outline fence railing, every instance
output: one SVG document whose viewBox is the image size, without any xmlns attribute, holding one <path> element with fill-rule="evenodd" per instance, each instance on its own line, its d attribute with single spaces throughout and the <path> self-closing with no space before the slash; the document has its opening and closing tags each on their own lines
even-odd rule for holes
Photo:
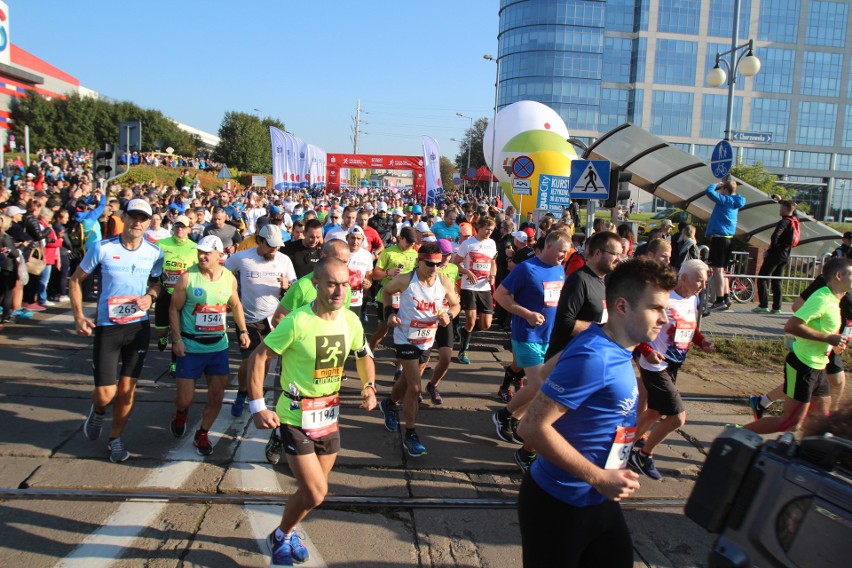
<svg viewBox="0 0 852 568">
<path fill-rule="evenodd" d="M 750 260 L 750 256 L 748 252 L 737 251 L 732 253 L 732 271 L 725 276 L 755 279 L 782 280 L 782 295 L 791 298 L 797 297 L 813 280 L 820 273 L 826 257 L 819 258 L 811 255 L 791 255 L 788 263 L 780 276 L 759 276 L 755 274 L 750 274 L 748 268 Z"/>
</svg>

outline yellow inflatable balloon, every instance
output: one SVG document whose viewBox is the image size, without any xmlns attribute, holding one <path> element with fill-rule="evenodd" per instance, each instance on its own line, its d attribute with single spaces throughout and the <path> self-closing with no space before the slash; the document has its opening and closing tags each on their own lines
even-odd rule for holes
<svg viewBox="0 0 852 568">
<path fill-rule="evenodd" d="M 513 161 L 520 156 L 526 156 L 532 161 L 533 167 L 532 174 L 527 178 L 530 182 L 530 195 L 516 195 L 511 183 L 504 181 L 500 181 L 500 186 L 515 207 L 524 214 L 528 213 L 537 207 L 539 180 L 541 174 L 570 177 L 571 161 L 578 158 L 573 146 L 564 139 L 559 133 L 541 130 L 531 130 L 517 135 L 507 142 L 500 153 L 503 160 L 502 169 L 504 174 L 511 175 Z M 505 178 L 498 174 L 498 178 Z"/>
</svg>

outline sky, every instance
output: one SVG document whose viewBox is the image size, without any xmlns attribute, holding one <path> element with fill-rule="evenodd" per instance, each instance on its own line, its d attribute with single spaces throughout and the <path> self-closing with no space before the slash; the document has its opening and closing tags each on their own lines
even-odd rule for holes
<svg viewBox="0 0 852 568">
<path fill-rule="evenodd" d="M 493 116 L 496 63 L 482 59 L 486 53 L 496 56 L 499 0 L 432 0 L 428 2 L 405 0 L 243 0 L 239 3 L 216 0 L 148 0 L 137 2 L 118 2 L 110 0 L 5 0 L 9 8 L 11 42 L 78 79 L 80 84 L 114 100 L 128 100 L 144 108 L 155 108 L 175 120 L 216 135 L 225 112 L 236 111 L 278 118 L 291 133 L 334 154 L 353 151 L 352 130 L 357 101 L 361 101 L 362 118 L 360 154 L 422 155 L 421 135 L 430 135 L 438 141 L 442 154 L 453 160 L 463 136 L 471 121 L 455 115 L 459 112 L 474 119 Z"/>
</svg>

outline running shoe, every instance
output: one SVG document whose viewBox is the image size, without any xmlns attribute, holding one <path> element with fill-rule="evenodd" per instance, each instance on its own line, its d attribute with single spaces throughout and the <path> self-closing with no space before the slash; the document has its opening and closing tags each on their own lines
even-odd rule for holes
<svg viewBox="0 0 852 568">
<path fill-rule="evenodd" d="M 404 442 L 404 446 L 410 456 L 415 457 L 420 457 L 426 455 L 427 451 L 424 445 L 419 440 L 417 433 L 413 433 L 405 436 Z"/>
<path fill-rule="evenodd" d="M 754 313 L 770 313 L 770 311 L 768 307 L 763 307 L 759 306 L 754 308 L 751 311 Z"/>
<path fill-rule="evenodd" d="M 25 304 L 23 307 L 31 311 L 37 312 L 41 312 L 46 310 L 46 307 L 45 307 L 34 302 L 34 303 L 29 304 Z"/>
<path fill-rule="evenodd" d="M 126 449 L 123 442 L 120 437 L 114 439 L 109 442 L 107 448 L 110 453 L 110 461 L 114 463 L 118 463 L 126 461 L 130 457 L 130 453 Z"/>
<path fill-rule="evenodd" d="M 168 344 L 168 336 L 166 335 L 159 338 L 158 339 L 158 350 L 162 352 L 163 351 L 167 348 Z"/>
<path fill-rule="evenodd" d="M 231 415 L 238 418 L 243 414 L 247 396 L 247 393 L 242 393 L 238 392 L 232 405 L 231 410 Z"/>
<path fill-rule="evenodd" d="M 12 317 L 18 319 L 29 319 L 33 317 L 33 312 L 27 309 L 22 307 L 12 312 Z"/>
<path fill-rule="evenodd" d="M 770 314 L 778 314 L 782 313 L 782 310 L 780 308 L 776 309 L 774 308 L 769 311 Z"/>
<path fill-rule="evenodd" d="M 176 412 L 170 424 L 170 429 L 173 436 L 177 438 L 183 437 L 186 431 L 186 426 L 188 414 L 188 410 L 183 412 Z"/>
<path fill-rule="evenodd" d="M 511 391 L 507 388 L 500 387 L 498 391 L 497 396 L 503 403 L 507 403 L 511 401 L 513 396 Z"/>
<path fill-rule="evenodd" d="M 468 356 L 467 351 L 460 351 L 458 355 L 458 363 L 467 365 L 471 363 L 471 362 Z"/>
<path fill-rule="evenodd" d="M 436 405 L 442 405 L 443 400 L 441 395 L 436 386 L 431 383 L 433 382 L 428 382 L 426 389 L 430 396 L 432 403 Z"/>
<path fill-rule="evenodd" d="M 48 300 L 40 304 L 40 306 L 45 307 L 52 307 L 56 306 L 56 303 L 50 300 Z"/>
<path fill-rule="evenodd" d="M 308 560 L 309 556 L 308 550 L 301 542 L 301 535 L 294 531 L 280 539 L 276 537 L 276 531 L 274 531 L 266 538 L 266 543 L 272 557 L 272 565 L 292 566 L 294 562 L 296 563 L 302 563 Z"/>
<path fill-rule="evenodd" d="M 537 454 L 534 452 L 529 452 L 522 448 L 520 448 L 513 454 L 515 463 L 520 467 L 523 473 L 527 473 L 533 463 L 537 459 Z"/>
<path fill-rule="evenodd" d="M 511 417 L 510 422 L 512 435 L 516 443 L 523 444 L 524 442 L 523 438 L 518 434 L 518 429 L 520 420 Z"/>
<path fill-rule="evenodd" d="M 379 405 L 380 410 L 384 418 L 384 424 L 387 430 L 391 432 L 397 432 L 399 429 L 399 419 L 398 410 L 395 405 L 391 402 L 390 398 L 384 398 Z"/>
<path fill-rule="evenodd" d="M 502 440 L 511 443 L 517 443 L 513 434 L 511 422 L 511 417 L 504 419 L 500 418 L 500 412 L 499 410 L 492 413 L 492 420 L 495 426 L 498 437 Z"/>
<path fill-rule="evenodd" d="M 171 361 L 169 371 L 171 377 L 174 378 L 176 377 L 176 363 Z"/>
<path fill-rule="evenodd" d="M 200 430 L 195 433 L 195 438 L 193 444 L 196 448 L 198 454 L 204 456 L 212 455 L 213 450 L 213 446 L 209 440 L 208 433 Z"/>
<path fill-rule="evenodd" d="M 278 434 L 278 428 L 273 428 L 269 440 L 265 447 L 265 455 L 267 462 L 273 465 L 277 465 L 281 461 L 283 444 L 281 439 Z"/>
<path fill-rule="evenodd" d="M 69 296 L 65 295 L 60 295 L 57 299 L 57 301 L 61 303 L 67 302 L 71 301 L 70 300 Z"/>
<path fill-rule="evenodd" d="M 89 440 L 97 440 L 101 433 L 105 413 L 96 413 L 92 404 L 89 414 L 84 422 L 83 428 L 84 434 Z"/>
<path fill-rule="evenodd" d="M 628 465 L 634 470 L 647 476 L 652 479 L 657 480 L 662 479 L 662 475 L 655 466 L 654 460 L 652 456 L 646 456 L 639 450 L 635 449 L 631 451 L 628 461 Z"/>
<path fill-rule="evenodd" d="M 762 418 L 764 413 L 766 409 L 761 404 L 761 395 L 753 395 L 749 397 L 749 405 L 753 413 L 754 420 L 758 420 Z"/>
<path fill-rule="evenodd" d="M 727 310 L 730 306 L 729 304 L 721 300 L 713 303 L 709 308 L 709 312 L 718 312 Z"/>
</svg>

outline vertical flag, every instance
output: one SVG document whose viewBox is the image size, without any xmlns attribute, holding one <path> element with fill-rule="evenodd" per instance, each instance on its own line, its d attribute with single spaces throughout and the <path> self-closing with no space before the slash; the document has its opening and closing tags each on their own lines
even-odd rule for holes
<svg viewBox="0 0 852 568">
<path fill-rule="evenodd" d="M 269 128 L 271 137 L 272 157 L 273 188 L 278 189 L 284 189 L 288 187 L 288 179 L 287 158 L 288 144 L 286 138 L 286 133 L 281 130 L 271 126 Z"/>
<path fill-rule="evenodd" d="M 434 138 L 423 135 L 423 150 L 425 167 L 426 187 L 426 193 L 425 198 L 427 204 L 435 204 L 439 195 L 443 194 L 443 189 L 440 171 L 440 152 L 438 144 Z"/>
</svg>

